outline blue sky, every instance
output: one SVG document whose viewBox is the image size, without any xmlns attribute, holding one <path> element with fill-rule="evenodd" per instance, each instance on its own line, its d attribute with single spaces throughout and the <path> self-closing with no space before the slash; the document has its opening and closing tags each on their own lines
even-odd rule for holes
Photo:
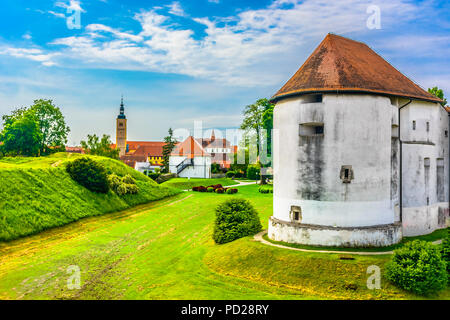
<svg viewBox="0 0 450 320">
<path fill-rule="evenodd" d="M 110 134 L 114 140 L 115 120 L 119 110 L 120 96 L 124 93 L 129 129 L 129 140 L 145 140 L 162 139 L 168 128 L 192 128 L 194 120 L 203 121 L 204 128 L 230 128 L 239 126 L 243 107 L 261 97 L 270 97 L 288 80 L 329 31 L 365 42 L 405 74 L 424 88 L 439 85 L 450 97 L 450 3 L 446 1 L 417 1 L 401 0 L 379 1 L 347 0 L 336 1 L 316 0 L 243 0 L 140 1 L 136 0 L 1 0 L 0 8 L 0 114 L 8 113 L 16 107 L 30 105 L 35 98 L 51 98 L 61 108 L 72 131 L 69 138 L 69 145 L 75 145 L 89 133 Z M 380 29 L 367 28 L 367 21 L 374 11 L 366 12 L 370 5 L 376 5 L 380 10 Z M 80 28 L 69 28 L 66 20 L 74 14 L 74 10 L 80 12 Z"/>
</svg>

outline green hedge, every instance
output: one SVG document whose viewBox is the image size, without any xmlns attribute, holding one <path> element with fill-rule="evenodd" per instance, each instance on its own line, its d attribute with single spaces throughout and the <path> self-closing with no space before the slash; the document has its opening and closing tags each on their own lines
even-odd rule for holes
<svg viewBox="0 0 450 320">
<path fill-rule="evenodd" d="M 447 284 L 447 276 L 446 263 L 443 258 L 440 251 L 440 247 L 425 241 L 416 240 L 407 243 L 402 247 L 394 251 L 391 261 L 386 266 L 386 277 L 399 287 L 420 295 L 427 295 L 435 293 L 445 288 Z"/>
<path fill-rule="evenodd" d="M 262 226 L 257 212 L 248 200 L 242 199 L 230 199 L 219 205 L 216 209 L 216 217 L 213 238 L 216 243 L 221 244 L 233 241 L 240 238 L 250 235 L 254 235 L 262 230 Z"/>
<path fill-rule="evenodd" d="M 101 193 L 107 193 L 109 190 L 109 186 L 106 169 L 103 165 L 87 157 L 83 157 L 70 162 L 67 164 L 66 169 L 69 174 L 73 180 L 77 182 L 91 191 Z"/>
</svg>

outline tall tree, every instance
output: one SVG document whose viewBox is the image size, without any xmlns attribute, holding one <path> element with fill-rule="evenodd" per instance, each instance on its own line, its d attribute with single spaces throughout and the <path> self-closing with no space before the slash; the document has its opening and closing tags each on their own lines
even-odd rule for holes
<svg viewBox="0 0 450 320">
<path fill-rule="evenodd" d="M 34 113 L 29 110 L 22 110 L 19 115 L 13 113 L 12 115 L 3 117 L 4 121 L 3 129 L 0 133 L 0 148 L 2 153 L 6 154 L 28 156 L 39 156 L 39 141 L 42 139 L 38 121 L 36 118 Z"/>
<path fill-rule="evenodd" d="M 265 129 L 267 133 L 267 149 L 268 155 L 272 155 L 272 137 L 273 123 L 273 119 L 274 105 L 272 104 L 269 108 L 264 111 L 262 118 L 262 125 L 263 129 Z"/>
<path fill-rule="evenodd" d="M 119 159 L 119 149 L 111 147 L 112 143 L 109 135 L 104 134 L 101 139 L 95 134 L 87 136 L 87 141 L 80 141 L 81 146 L 87 154 L 96 155 L 107 157 L 115 159 Z"/>
<path fill-rule="evenodd" d="M 53 106 L 52 100 L 38 99 L 40 100 L 35 100 L 33 105 L 27 108 L 19 108 L 15 110 L 9 115 L 5 115 L 2 117 L 4 124 L 11 123 L 19 119 L 23 118 L 25 114 L 32 113 L 38 123 L 40 134 L 38 143 L 39 155 L 44 155 L 63 149 L 67 141 L 67 136 L 71 129 L 66 125 L 64 117 L 60 109 L 54 105 Z"/>
<path fill-rule="evenodd" d="M 269 116 L 270 118 L 270 110 L 273 110 L 274 106 L 268 99 L 264 98 L 257 100 L 254 104 L 248 105 L 245 108 L 243 113 L 244 119 L 240 128 L 247 131 L 254 130 L 256 134 L 257 148 L 257 154 L 259 157 L 262 143 L 261 138 L 269 138 L 269 132 L 266 137 L 262 137 L 261 133 L 263 129 L 268 129 L 264 126 L 270 127 L 274 127 L 270 123 Z M 261 184 L 265 184 L 265 177 L 261 174 Z M 267 142 L 262 145 L 267 146 Z M 262 167 L 261 161 L 259 164 Z"/>
<path fill-rule="evenodd" d="M 169 165 L 170 155 L 178 142 L 177 141 L 173 136 L 173 131 L 170 127 L 168 131 L 169 135 L 164 138 L 165 145 L 163 147 L 163 167 L 162 171 L 166 173 L 170 172 L 169 171 Z"/>
<path fill-rule="evenodd" d="M 442 89 L 440 89 L 436 86 L 432 88 L 428 88 L 428 92 L 434 95 L 444 101 L 445 102 L 441 103 L 444 107 L 447 103 L 447 101 L 445 97 L 444 98 L 444 93 Z"/>
<path fill-rule="evenodd" d="M 42 155 L 51 153 L 54 150 L 63 149 L 67 142 L 67 138 L 70 128 L 66 125 L 64 117 L 60 109 L 53 104 L 52 100 L 39 99 L 34 101 L 34 105 L 29 108 L 35 114 L 38 121 L 41 133 L 41 139 L 39 144 L 40 154 Z"/>
</svg>

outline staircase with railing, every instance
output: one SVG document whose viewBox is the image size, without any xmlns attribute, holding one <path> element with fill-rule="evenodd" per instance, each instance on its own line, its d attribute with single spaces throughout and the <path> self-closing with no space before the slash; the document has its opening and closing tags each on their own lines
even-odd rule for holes
<svg viewBox="0 0 450 320">
<path fill-rule="evenodd" d="M 192 159 L 186 158 L 185 160 L 176 166 L 177 170 L 177 174 L 179 174 L 185 169 L 190 166 L 193 166 L 194 164 L 194 159 Z"/>
</svg>

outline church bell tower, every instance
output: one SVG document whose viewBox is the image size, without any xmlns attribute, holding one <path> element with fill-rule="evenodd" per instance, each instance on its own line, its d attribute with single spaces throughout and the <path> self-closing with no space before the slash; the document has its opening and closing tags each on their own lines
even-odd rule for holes
<svg viewBox="0 0 450 320">
<path fill-rule="evenodd" d="M 120 149 L 119 154 L 119 156 L 125 155 L 126 151 L 127 143 L 127 121 L 126 117 L 124 113 L 124 109 L 123 96 L 122 97 L 120 107 L 120 112 L 117 118 L 116 123 L 116 147 Z"/>
</svg>

